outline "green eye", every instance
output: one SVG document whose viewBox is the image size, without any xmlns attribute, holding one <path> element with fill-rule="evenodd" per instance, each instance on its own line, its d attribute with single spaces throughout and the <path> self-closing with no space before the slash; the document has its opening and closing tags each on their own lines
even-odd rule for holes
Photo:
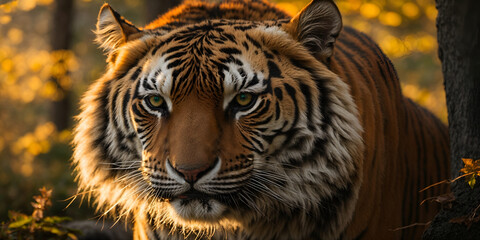
<svg viewBox="0 0 480 240">
<path fill-rule="evenodd" d="M 148 102 L 150 106 L 151 104 L 151 107 L 157 108 L 161 106 L 164 102 L 164 100 L 161 96 L 157 95 L 152 96 L 148 97 Z"/>
<path fill-rule="evenodd" d="M 238 104 L 239 105 L 243 107 L 248 105 L 252 102 L 253 98 L 253 97 L 251 93 L 241 93 L 236 95 L 235 99 Z"/>
</svg>

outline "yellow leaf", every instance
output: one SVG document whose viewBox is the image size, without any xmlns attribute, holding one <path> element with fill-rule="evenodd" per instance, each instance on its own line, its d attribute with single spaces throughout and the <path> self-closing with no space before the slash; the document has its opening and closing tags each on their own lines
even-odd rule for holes
<svg viewBox="0 0 480 240">
<path fill-rule="evenodd" d="M 473 159 L 469 158 L 462 158 L 462 160 L 466 166 L 466 164 L 471 164 L 473 161 Z"/>
<path fill-rule="evenodd" d="M 467 158 L 462 158 L 462 160 L 464 163 L 464 169 L 463 167 L 460 171 L 467 174 L 469 173 L 473 173 L 474 172 L 473 159 Z"/>
<path fill-rule="evenodd" d="M 470 158 L 462 158 L 462 160 L 464 164 L 464 169 L 463 167 L 460 171 L 466 174 L 466 176 L 465 180 L 470 186 L 473 189 L 476 182 L 475 176 L 480 176 L 480 159 L 474 160 Z"/>
</svg>

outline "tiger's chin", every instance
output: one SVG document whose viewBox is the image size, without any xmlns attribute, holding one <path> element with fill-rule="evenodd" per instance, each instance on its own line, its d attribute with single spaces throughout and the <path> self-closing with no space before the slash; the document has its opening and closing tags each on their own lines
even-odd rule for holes
<svg viewBox="0 0 480 240">
<path fill-rule="evenodd" d="M 178 198 L 171 201 L 170 202 L 172 214 L 176 216 L 178 220 L 187 224 L 197 223 L 200 224 L 204 223 L 207 224 L 215 224 L 221 221 L 223 218 L 227 209 L 225 205 L 214 199 L 210 198 L 200 198 L 182 199 Z"/>
</svg>

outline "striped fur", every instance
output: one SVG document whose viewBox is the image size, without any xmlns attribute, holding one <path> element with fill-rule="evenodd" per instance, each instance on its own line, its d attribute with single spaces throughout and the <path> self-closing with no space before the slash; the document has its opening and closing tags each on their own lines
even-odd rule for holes
<svg viewBox="0 0 480 240">
<path fill-rule="evenodd" d="M 390 229 L 430 220 L 437 210 L 434 206 L 418 207 L 419 202 L 433 192 L 419 194 L 418 189 L 448 177 L 448 138 L 445 126 L 428 112 L 402 96 L 395 70 L 388 59 L 368 37 L 350 28 L 341 29 L 341 19 L 335 6 L 330 0 L 315 0 L 298 15 L 292 19 L 269 3 L 261 1 L 238 0 L 225 3 L 187 2 L 142 29 L 134 27 L 107 5 L 102 6 L 97 27 L 97 40 L 109 55 L 107 72 L 93 84 L 83 98 L 74 141 L 75 146 L 74 161 L 80 188 L 94 197 L 101 213 L 134 219 L 134 239 L 418 239 L 423 229 L 415 228 L 394 232 Z M 238 101 L 247 94 L 252 100 L 244 106 Z M 160 102 L 158 106 L 152 105 L 152 96 Z"/>
</svg>

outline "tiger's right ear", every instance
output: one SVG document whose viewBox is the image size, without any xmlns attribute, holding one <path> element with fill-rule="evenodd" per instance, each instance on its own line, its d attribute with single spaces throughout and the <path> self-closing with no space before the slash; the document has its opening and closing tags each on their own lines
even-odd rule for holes
<svg viewBox="0 0 480 240">
<path fill-rule="evenodd" d="M 105 3 L 101 8 L 98 17 L 95 34 L 97 35 L 95 40 L 100 46 L 102 48 L 109 53 L 125 43 L 139 38 L 143 36 L 143 32 L 132 24 L 111 8 L 109 4 Z"/>
</svg>

